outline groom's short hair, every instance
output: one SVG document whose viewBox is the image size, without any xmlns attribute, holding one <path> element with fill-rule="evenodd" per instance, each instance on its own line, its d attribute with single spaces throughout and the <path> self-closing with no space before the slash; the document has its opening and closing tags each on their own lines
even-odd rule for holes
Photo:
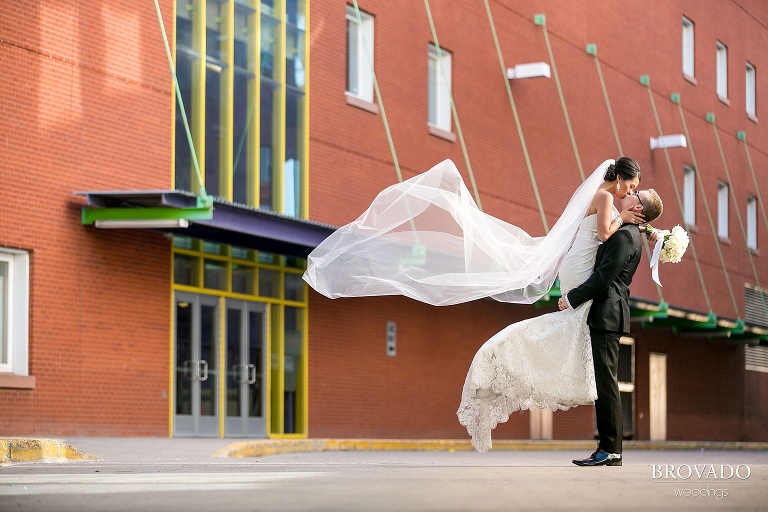
<svg viewBox="0 0 768 512">
<path fill-rule="evenodd" d="M 645 222 L 649 223 L 653 222 L 659 218 L 663 211 L 663 204 L 660 197 L 653 188 L 638 192 L 648 197 L 642 200 L 643 208 L 643 215 L 645 218 Z"/>
</svg>

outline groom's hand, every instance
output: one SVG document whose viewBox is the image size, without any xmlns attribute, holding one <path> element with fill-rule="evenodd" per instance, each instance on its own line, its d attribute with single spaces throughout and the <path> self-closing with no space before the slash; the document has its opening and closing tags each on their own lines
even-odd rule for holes
<svg viewBox="0 0 768 512">
<path fill-rule="evenodd" d="M 564 310 L 569 308 L 569 306 L 565 296 L 563 296 L 559 298 L 558 303 L 559 310 Z"/>
</svg>

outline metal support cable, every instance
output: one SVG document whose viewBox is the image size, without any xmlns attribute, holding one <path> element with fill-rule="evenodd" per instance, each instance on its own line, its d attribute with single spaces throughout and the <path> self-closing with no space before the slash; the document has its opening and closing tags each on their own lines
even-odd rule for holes
<svg viewBox="0 0 768 512">
<path fill-rule="evenodd" d="M 567 127 L 582 181 L 585 181 L 585 176 L 580 158 L 573 131 L 570 121 L 568 113 L 553 54 L 547 30 L 545 16 L 541 14 L 535 16 L 535 23 L 542 26 L 546 44 L 549 56 L 553 74 L 556 84 Z"/>
<path fill-rule="evenodd" d="M 746 135 L 740 132 L 740 138 L 743 142 L 751 175 L 757 196 L 757 200 L 760 207 L 764 224 L 767 230 L 768 228 L 768 217 L 766 216 L 766 212 L 763 199 L 757 182 L 756 175 L 752 162 L 748 146 L 746 139 Z"/>
<path fill-rule="evenodd" d="M 675 195 L 681 215 L 686 231 L 688 231 L 689 227 L 685 220 L 684 207 L 680 192 L 675 177 L 674 171 L 669 154 L 668 150 L 665 145 L 663 149 Z M 693 238 L 689 238 L 689 244 L 702 288 L 707 307 L 710 313 L 712 313 L 712 308 L 710 300 L 696 250 Z M 663 132 L 650 85 L 650 79 L 646 76 L 642 76 L 640 82 L 646 85 L 656 124 L 659 136 L 663 136 Z"/>
<path fill-rule="evenodd" d="M 459 120 L 452 94 L 452 88 L 448 87 L 449 83 L 445 75 L 444 66 L 442 66 L 442 52 L 439 43 L 431 11 L 428 0 L 424 0 L 425 7 L 435 47 L 437 52 L 438 60 L 441 64 L 440 67 L 449 95 L 451 109 L 453 118 L 456 125 L 457 134 L 459 138 L 469 175 L 475 198 L 478 207 L 482 212 L 482 207 L 472 168 L 470 163 Z"/>
<path fill-rule="evenodd" d="M 192 136 L 187 117 L 173 59 L 170 48 L 158 0 L 154 0 L 155 8 L 160 27 L 165 49 L 174 83 L 174 87 L 177 99 L 179 103 L 182 119 L 190 149 L 191 156 L 199 187 L 200 195 L 204 200 L 208 200 L 205 185 L 203 181 Z"/>
<path fill-rule="evenodd" d="M 386 135 L 398 179 L 398 182 L 402 183 L 403 179 L 391 133 L 387 119 L 384 107 L 383 99 L 381 95 L 371 53 L 364 32 L 362 35 L 363 48 L 370 66 L 374 88 L 379 108 L 381 112 Z M 417 247 L 419 243 L 414 219 L 411 211 L 409 202 L 406 200 L 405 205 L 408 213 L 409 223 L 416 239 Z M 358 25 L 362 28 L 362 18 L 357 0 L 353 0 L 356 17 Z M 414 246 L 414 253 L 419 250 Z"/>
<path fill-rule="evenodd" d="M 506 66 L 504 62 L 494 22 L 492 16 L 488 0 L 484 0 L 487 14 L 502 73 L 503 80 L 511 106 L 515 123 L 522 147 L 524 157 L 529 175 L 534 191 L 535 196 L 541 217 L 545 232 L 548 233 L 549 229 L 544 210 L 537 184 L 532 167 L 520 121 L 507 75 Z"/>
<path fill-rule="evenodd" d="M 744 132 L 740 132 L 737 137 L 743 141 L 748 163 L 755 188 L 756 196 L 757 194 L 756 200 L 760 207 L 764 224 L 767 230 L 768 228 L 768 220 L 764 206 L 764 204 L 757 181 L 748 146 L 746 140 L 746 135 Z M 768 319 L 768 294 L 758 291 L 757 295 L 761 298 L 761 302 L 766 315 L 766 319 Z M 749 246 L 746 251 L 750 251 Z"/>
<path fill-rule="evenodd" d="M 720 246 L 712 215 L 709 206 L 703 182 L 700 175 L 699 168 L 696 158 L 681 102 L 678 95 L 673 95 L 673 100 L 677 103 L 679 113 L 686 138 L 688 148 L 694 166 L 696 181 L 699 186 L 699 192 L 702 197 L 710 227 L 714 239 L 714 243 L 721 264 L 728 289 L 736 315 L 740 317 L 738 307 L 728 273 L 726 264 Z M 691 237 L 691 246 L 693 247 L 693 240 Z"/>
<path fill-rule="evenodd" d="M 747 254 L 754 276 L 756 285 L 762 288 L 752 253 L 748 245 L 748 241 L 747 234 L 738 204 L 733 185 L 733 183 L 725 157 L 715 121 L 714 113 L 707 117 L 712 125 L 715 138 L 718 147 L 726 177 L 729 183 L 730 196 L 735 208 L 737 219 L 744 242 Z M 763 303 L 764 308 L 767 305 Z"/>
<path fill-rule="evenodd" d="M 372 59 L 372 54 L 368 46 L 364 32 L 362 40 L 365 53 L 371 69 L 373 80 L 374 89 L 381 114 L 388 142 L 399 182 L 403 181 L 402 175 L 392 138 L 381 95 Z M 357 0 L 353 0 L 356 17 L 358 25 L 362 28 L 362 18 Z"/>
<path fill-rule="evenodd" d="M 596 67 L 608 113 L 618 150 L 619 156 L 624 156 L 619 136 L 616 122 L 612 112 L 611 106 L 606 86 L 604 80 L 597 52 L 597 45 L 591 44 L 587 46 L 587 53 L 594 56 Z M 659 299 L 659 304 L 660 308 L 666 307 L 666 303 L 663 298 L 662 287 L 654 281 L 654 283 Z M 642 237 L 644 248 L 650 260 L 652 259 L 652 252 L 647 237 Z"/>
<path fill-rule="evenodd" d="M 597 48 L 594 44 L 587 47 L 587 52 L 593 54 L 596 67 L 608 113 L 611 123 L 618 150 L 620 156 L 624 156 L 620 141 L 616 123 L 613 114 L 601 68 L 600 62 L 597 53 Z"/>
</svg>

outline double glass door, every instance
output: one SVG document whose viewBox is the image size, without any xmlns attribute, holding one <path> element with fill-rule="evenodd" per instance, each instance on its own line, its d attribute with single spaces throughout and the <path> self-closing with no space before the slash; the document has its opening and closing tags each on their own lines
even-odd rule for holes
<svg viewBox="0 0 768 512">
<path fill-rule="evenodd" d="M 222 435 L 233 437 L 265 437 L 265 400 L 266 304 L 222 298 L 214 296 L 182 292 L 175 293 L 174 387 L 174 436 L 218 437 Z M 223 319 L 221 307 L 225 307 Z"/>
</svg>

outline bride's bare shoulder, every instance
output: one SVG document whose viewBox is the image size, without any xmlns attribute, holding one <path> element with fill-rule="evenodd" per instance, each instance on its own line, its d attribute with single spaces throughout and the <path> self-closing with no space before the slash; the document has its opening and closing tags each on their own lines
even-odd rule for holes
<svg viewBox="0 0 768 512">
<path fill-rule="evenodd" d="M 585 216 L 586 217 L 597 213 L 600 209 L 613 204 L 613 198 L 611 193 L 603 189 L 599 189 L 593 197 L 592 201 L 588 210 Z"/>
</svg>

